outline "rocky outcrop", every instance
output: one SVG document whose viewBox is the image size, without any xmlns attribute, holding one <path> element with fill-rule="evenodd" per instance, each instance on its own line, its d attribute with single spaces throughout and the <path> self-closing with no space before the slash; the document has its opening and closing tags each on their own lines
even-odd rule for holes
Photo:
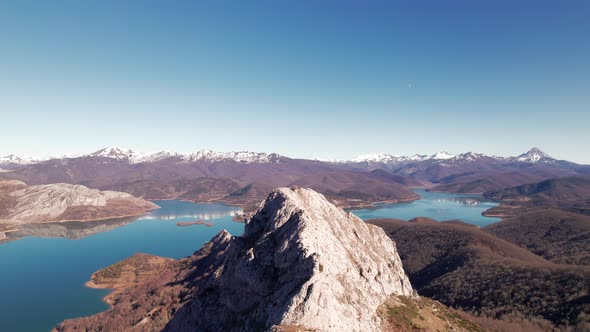
<svg viewBox="0 0 590 332">
<path fill-rule="evenodd" d="M 235 237 L 223 230 L 192 256 L 160 268 L 156 278 L 134 285 L 129 289 L 119 291 L 120 296 L 113 299 L 114 306 L 112 310 L 94 316 L 65 321 L 55 331 L 244 331 L 297 330 L 334 331 L 377 331 L 388 326 L 390 319 L 381 314 L 379 308 L 392 297 L 401 296 L 412 298 L 416 296 L 404 271 L 394 243 L 381 228 L 364 223 L 361 219 L 334 206 L 324 196 L 309 189 L 281 188 L 273 191 L 246 225 L 243 236 Z M 132 311 L 129 307 L 129 303 L 135 303 Z"/>
<path fill-rule="evenodd" d="M 119 217 L 131 215 L 138 215 L 157 207 L 157 205 L 126 193 L 111 191 L 102 191 L 88 188 L 84 186 L 61 183 L 45 185 L 38 185 L 28 186 L 21 181 L 0 181 L 0 223 L 21 224 L 27 223 L 70 220 L 80 221 Z"/>
<path fill-rule="evenodd" d="M 225 232 L 218 234 L 210 243 L 212 255 L 219 255 L 210 277 L 205 280 L 194 300 L 183 307 L 165 329 L 169 331 L 198 331 L 202 330 L 225 331 L 246 331 L 270 328 L 274 326 L 302 326 L 323 331 L 358 331 L 377 330 L 382 323 L 375 310 L 392 294 L 412 296 L 414 292 L 404 271 L 394 244 L 380 228 L 365 224 L 361 219 L 336 207 L 319 194 L 309 189 L 293 189 L 281 188 L 273 191 L 253 218 L 247 223 L 244 235 L 236 238 Z"/>
</svg>

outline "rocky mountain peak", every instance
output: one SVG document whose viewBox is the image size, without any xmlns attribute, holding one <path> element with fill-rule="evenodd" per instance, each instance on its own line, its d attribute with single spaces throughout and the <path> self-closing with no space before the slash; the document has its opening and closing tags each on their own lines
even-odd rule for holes
<svg viewBox="0 0 590 332">
<path fill-rule="evenodd" d="M 90 156 L 99 157 L 103 157 L 121 160 L 122 159 L 127 159 L 131 157 L 135 152 L 133 150 L 125 148 L 113 147 L 107 147 L 90 154 Z"/>
<path fill-rule="evenodd" d="M 205 260 L 212 265 L 207 278 L 200 281 L 193 301 L 183 307 L 167 326 L 165 330 L 218 330 L 231 331 L 268 330 L 275 326 L 302 326 L 320 331 L 374 331 L 381 327 L 382 322 L 377 313 L 377 308 L 391 295 L 415 296 L 404 270 L 395 246 L 382 229 L 365 223 L 361 219 L 334 206 L 321 195 L 310 189 L 294 188 L 280 188 L 272 191 L 253 218 L 248 222 L 243 237 L 232 237 L 224 230 L 202 248 L 197 255 L 208 253 Z"/>
<path fill-rule="evenodd" d="M 229 160 L 241 163 L 275 163 L 280 161 L 281 156 L 275 153 L 264 153 L 245 151 L 223 152 L 218 152 L 210 150 L 202 150 L 197 152 L 184 155 L 184 159 L 189 162 L 193 162 L 201 160 L 212 161 L 216 162 Z"/>
<path fill-rule="evenodd" d="M 545 158 L 553 159 L 551 157 L 538 148 L 534 147 L 525 153 L 520 155 L 516 158 L 518 161 L 535 163 L 540 161 Z"/>
<path fill-rule="evenodd" d="M 431 156 L 431 159 L 438 160 L 445 160 L 450 159 L 455 157 L 456 155 L 451 154 L 445 151 L 440 151 Z"/>
</svg>

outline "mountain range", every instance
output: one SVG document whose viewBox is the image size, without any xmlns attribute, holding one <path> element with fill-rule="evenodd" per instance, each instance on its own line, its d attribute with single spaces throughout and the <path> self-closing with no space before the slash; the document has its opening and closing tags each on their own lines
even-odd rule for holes
<svg viewBox="0 0 590 332">
<path fill-rule="evenodd" d="M 205 150 L 189 153 L 183 153 L 167 151 L 147 152 L 139 152 L 128 148 L 112 147 L 106 147 L 91 153 L 71 153 L 56 157 L 52 156 L 40 158 L 35 158 L 28 156 L 20 156 L 13 154 L 0 156 L 0 167 L 8 169 L 22 165 L 36 164 L 55 159 L 71 159 L 87 157 L 101 157 L 119 160 L 134 164 L 170 159 L 174 159 L 180 162 L 193 162 L 199 160 L 222 161 L 232 161 L 246 163 L 275 163 L 286 157 L 276 153 L 269 153 L 242 151 L 232 152 L 218 152 L 210 150 Z M 472 152 L 457 154 L 451 154 L 444 151 L 438 152 L 432 155 L 424 155 L 402 156 L 390 154 L 367 154 L 348 160 L 324 160 L 324 162 L 336 164 L 386 164 L 393 165 L 431 160 L 435 161 L 462 162 L 473 161 L 484 158 L 506 161 L 537 163 L 549 162 L 555 160 L 536 147 L 527 152 L 513 157 L 504 157 Z"/>
<path fill-rule="evenodd" d="M 224 153 L 207 150 L 185 154 L 164 151 L 152 153 L 146 153 L 120 148 L 105 148 L 92 153 L 37 160 L 11 155 L 0 158 L 0 178 L 20 180 L 32 185 L 58 183 L 81 184 L 95 189 L 124 191 L 139 197 L 150 199 L 167 199 L 178 198 L 196 201 L 223 202 L 242 206 L 248 212 L 252 212 L 274 187 L 295 185 L 308 186 L 325 194 L 334 202 L 343 207 L 359 207 L 381 202 L 395 203 L 418 198 L 410 188 L 424 187 L 437 191 L 480 193 L 561 177 L 590 174 L 590 166 L 554 159 L 536 148 L 515 157 L 498 157 L 470 152 L 457 155 L 440 152 L 433 155 L 396 156 L 385 154 L 364 156 L 348 161 L 325 161 L 289 158 L 275 153 L 233 152 Z"/>
</svg>

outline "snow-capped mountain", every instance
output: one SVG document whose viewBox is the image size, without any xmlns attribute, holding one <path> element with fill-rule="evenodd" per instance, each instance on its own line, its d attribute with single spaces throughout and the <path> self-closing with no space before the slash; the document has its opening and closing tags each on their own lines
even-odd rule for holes
<svg viewBox="0 0 590 332">
<path fill-rule="evenodd" d="M 513 158 L 515 160 L 521 162 L 536 163 L 544 160 L 547 161 L 547 159 L 552 160 L 554 159 L 545 153 L 538 148 L 535 147 L 525 153 Z"/>
<path fill-rule="evenodd" d="M 180 153 L 167 151 L 149 152 L 145 152 L 135 151 L 128 148 L 112 147 L 108 147 L 88 154 L 68 154 L 57 157 L 50 157 L 35 159 L 28 157 L 22 157 L 12 154 L 0 158 L 0 167 L 26 165 L 33 164 L 49 160 L 60 159 L 67 159 L 87 157 L 104 158 L 135 164 L 153 162 L 169 159 L 179 162 L 185 162 L 210 161 L 214 162 L 227 161 L 232 161 L 240 163 L 274 163 L 279 161 L 282 156 L 274 153 L 262 153 L 245 151 L 231 152 L 217 152 L 210 150 L 204 150 L 192 153 Z"/>
<path fill-rule="evenodd" d="M 70 159 L 83 157 L 106 158 L 134 164 L 155 162 L 168 159 L 175 162 L 192 163 L 202 161 L 219 162 L 228 161 L 246 164 L 256 163 L 258 164 L 277 163 L 284 157 L 275 153 L 267 153 L 243 151 L 229 152 L 218 152 L 210 150 L 205 150 L 189 153 L 180 153 L 167 151 L 149 152 L 139 152 L 128 148 L 108 147 L 88 154 L 68 154 L 57 157 L 35 158 L 19 156 L 12 154 L 0 157 L 0 168 L 10 169 L 24 165 L 28 165 L 56 159 Z M 430 155 L 421 155 L 403 156 L 383 153 L 362 155 L 351 160 L 335 160 L 323 161 L 333 164 L 365 164 L 372 165 L 381 164 L 393 166 L 424 162 L 443 164 L 472 162 L 485 158 L 492 161 L 526 163 L 548 163 L 557 161 L 537 148 L 533 148 L 527 152 L 515 157 L 502 157 L 470 152 L 455 155 L 443 151 Z"/>
<path fill-rule="evenodd" d="M 0 158 L 0 170 L 2 177 L 16 179 L 32 184 L 64 183 L 84 184 L 90 187 L 122 191 L 152 199 L 168 199 L 190 194 L 193 200 L 207 200 L 226 196 L 230 202 L 246 200 L 254 207 L 256 201 L 277 186 L 297 185 L 303 187 L 337 186 L 343 190 L 350 188 L 364 188 L 362 195 L 381 195 L 382 186 L 392 186 L 386 192 L 399 193 L 398 186 L 420 186 L 424 184 L 435 184 L 448 191 L 464 192 L 484 192 L 561 176 L 590 175 L 590 166 L 552 159 L 537 149 L 515 157 L 497 157 L 471 152 L 455 155 L 443 152 L 429 155 L 398 156 L 385 154 L 367 155 L 351 161 L 324 161 L 288 158 L 273 153 L 241 152 L 218 152 L 206 150 L 191 153 L 161 152 L 139 152 L 129 149 L 112 147 L 79 156 L 71 155 L 41 161 L 12 155 Z M 212 190 L 207 193 L 202 193 L 203 186 Z"/>
<path fill-rule="evenodd" d="M 127 161 L 132 164 L 135 164 L 145 162 L 153 162 L 165 159 L 172 158 L 182 158 L 182 155 L 178 153 L 166 151 L 150 152 L 140 152 L 132 150 L 127 148 L 109 147 L 97 151 L 88 155 L 83 155 L 81 156 L 100 157 L 114 159 L 122 161 Z"/>
<path fill-rule="evenodd" d="M 130 159 L 132 157 L 137 153 L 130 149 L 114 147 L 108 147 L 89 154 L 88 156 L 97 157 L 101 157 L 120 160 Z"/>
<path fill-rule="evenodd" d="M 374 163 L 378 163 L 393 164 L 405 162 L 416 161 L 420 161 L 428 159 L 428 156 L 424 155 L 402 156 L 386 154 L 366 154 L 368 155 L 363 155 L 353 159 L 349 161 L 342 161 L 344 162 L 363 163 L 361 162 Z"/>
<path fill-rule="evenodd" d="M 456 155 L 450 154 L 444 151 L 440 152 L 439 152 L 431 156 L 430 159 L 439 160 L 445 160 L 450 159 L 456 157 Z"/>
<path fill-rule="evenodd" d="M 503 160 L 506 159 L 502 157 L 498 157 L 484 154 L 471 152 L 466 152 L 468 153 L 464 153 L 460 154 L 448 159 L 449 162 L 469 162 L 479 160 L 483 158 L 487 158 L 499 160 Z"/>
<path fill-rule="evenodd" d="M 457 156 L 446 152 L 442 151 L 429 156 L 427 155 L 420 155 L 416 154 L 411 156 L 403 156 L 387 154 L 373 154 L 363 155 L 346 162 L 359 163 L 364 163 L 362 162 L 371 163 L 396 164 L 429 160 L 449 160 Z"/>
<path fill-rule="evenodd" d="M 210 161 L 218 162 L 219 161 L 233 161 L 243 163 L 266 163 L 277 162 L 281 156 L 272 152 L 271 154 L 245 151 L 231 152 L 218 152 L 210 150 L 202 150 L 197 152 L 184 154 L 166 151 L 152 152 L 139 152 L 129 149 L 112 147 L 103 149 L 87 155 L 93 157 L 101 157 L 119 160 L 125 160 L 132 164 L 147 162 L 153 162 L 173 158 L 178 159 L 183 162 Z"/>
<path fill-rule="evenodd" d="M 494 159 L 498 161 L 507 161 L 529 163 L 536 163 L 540 161 L 553 161 L 555 160 L 537 148 L 533 148 L 527 152 L 515 157 L 504 157 L 472 152 L 468 152 L 456 155 L 448 153 L 444 151 L 438 152 L 432 155 L 423 155 L 403 156 L 387 154 L 374 154 L 362 155 L 348 161 L 339 161 L 342 163 L 348 163 L 391 164 L 393 165 L 413 162 L 428 161 L 444 163 L 472 162 L 483 158 Z"/>
<path fill-rule="evenodd" d="M 11 155 L 1 156 L 0 159 L 0 164 L 21 164 L 21 165 L 34 163 L 36 161 L 32 157 L 18 156 L 14 154 L 9 154 Z"/>
<path fill-rule="evenodd" d="M 9 169 L 17 168 L 23 166 L 37 163 L 39 160 L 26 156 L 18 156 L 14 154 L 4 156 L 0 156 L 0 171 L 11 170 Z"/>
<path fill-rule="evenodd" d="M 245 151 L 229 152 L 217 152 L 210 150 L 203 150 L 197 152 L 183 155 L 183 159 L 187 162 L 192 162 L 200 160 L 219 161 L 229 160 L 242 163 L 271 163 L 278 162 L 281 157 L 280 155 L 273 153 L 262 153 Z"/>
</svg>

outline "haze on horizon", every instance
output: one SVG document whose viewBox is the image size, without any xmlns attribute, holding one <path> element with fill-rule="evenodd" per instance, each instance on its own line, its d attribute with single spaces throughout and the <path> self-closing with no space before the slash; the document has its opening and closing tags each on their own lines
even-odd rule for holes
<svg viewBox="0 0 590 332">
<path fill-rule="evenodd" d="M 93 151 L 106 146 L 123 146 L 142 151 L 169 150 L 183 152 L 202 150 L 275 152 L 292 157 L 346 159 L 369 153 L 388 153 L 401 155 L 428 154 L 443 150 L 452 153 L 472 151 L 504 156 L 517 155 L 537 146 L 555 158 L 590 164 L 588 148 L 590 115 L 590 1 L 497 1 L 485 3 L 472 1 L 420 2 L 286 1 L 282 2 L 256 1 L 246 3 L 177 1 L 174 6 L 164 1 L 127 2 L 109 1 L 86 3 L 60 0 L 42 3 L 23 1 L 0 4 L 0 35 L 3 41 L 0 56 L 0 105 L 2 111 L 0 156 L 12 153 L 37 156 Z"/>
</svg>

